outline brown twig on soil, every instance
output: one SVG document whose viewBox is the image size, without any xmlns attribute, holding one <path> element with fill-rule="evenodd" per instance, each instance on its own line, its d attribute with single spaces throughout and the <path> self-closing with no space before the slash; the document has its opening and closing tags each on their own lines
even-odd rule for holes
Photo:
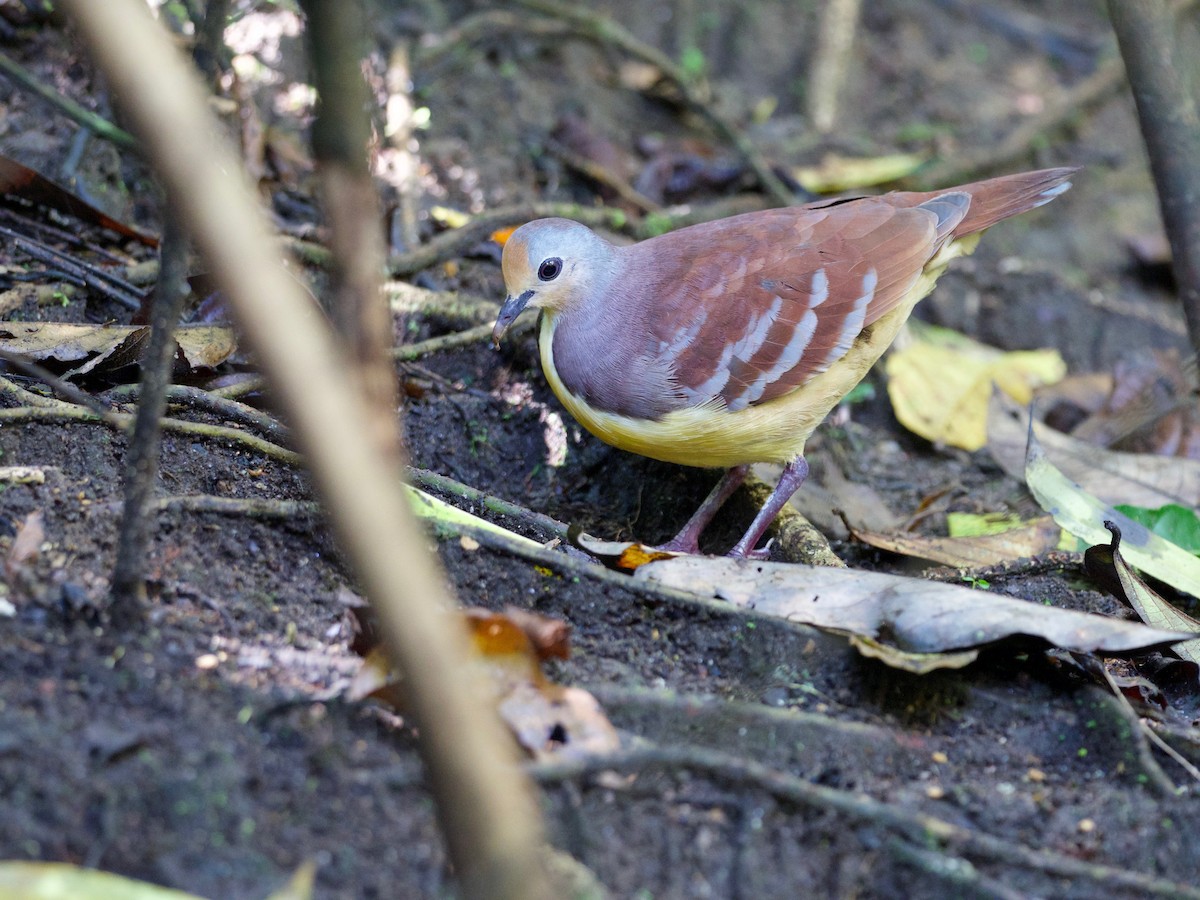
<svg viewBox="0 0 1200 900">
<path fill-rule="evenodd" d="M 286 249 L 300 261 L 315 266 L 326 267 L 331 264 L 332 254 L 329 248 L 316 242 L 295 237 L 291 235 L 282 234 L 277 238 Z"/>
<path fill-rule="evenodd" d="M 1193 95 L 1189 75 L 1195 64 L 1178 33 L 1175 5 L 1164 0 L 1146 0 L 1136 3 L 1108 0 L 1107 6 L 1129 77 L 1156 186 L 1163 221 L 1171 248 L 1173 270 L 1193 349 L 1200 353 L 1200 99 Z"/>
<path fill-rule="evenodd" d="M 453 332 L 415 343 L 398 345 L 389 350 L 391 359 L 397 362 L 411 362 L 434 353 L 454 349 L 490 339 L 492 335 L 492 324 L 486 324 L 458 332 Z M 206 393 L 216 398 L 231 399 L 264 389 L 265 381 L 260 377 L 252 377 L 224 387 L 214 389 Z M 534 328 L 535 319 L 528 319 L 514 326 L 509 333 L 520 336 Z"/>
<path fill-rule="evenodd" d="M 0 208 L 0 220 L 7 224 L 16 233 L 28 236 L 36 236 L 44 242 L 47 236 L 68 246 L 86 249 L 92 256 L 106 260 L 116 266 L 128 266 L 130 256 L 117 253 L 90 240 L 86 232 L 74 231 L 52 224 L 48 221 L 25 213 L 14 208 Z M 125 278 L 125 273 L 107 273 L 117 283 L 127 288 L 134 286 L 134 283 Z M 152 284 L 157 276 L 157 258 L 153 262 L 155 275 L 144 284 Z"/>
<path fill-rule="evenodd" d="M 470 344 L 492 339 L 493 326 L 489 323 L 465 330 L 427 339 L 418 343 L 396 346 L 392 352 L 392 359 L 402 362 L 410 362 L 435 353 L 466 346 Z M 536 322 L 536 318 L 529 318 L 510 329 L 508 334 L 520 337 L 534 329 Z"/>
<path fill-rule="evenodd" d="M 88 110 L 39 81 L 30 73 L 6 55 L 0 52 L 0 71 L 8 76 L 21 87 L 49 103 L 69 118 L 103 138 L 124 149 L 138 150 L 138 143 L 132 135 L 93 112 Z"/>
<path fill-rule="evenodd" d="M 141 359 L 141 398 L 127 442 L 123 475 L 124 501 L 110 591 L 109 615 L 117 627 L 130 628 L 143 622 L 146 591 L 144 574 L 154 519 L 148 508 L 158 474 L 162 416 L 165 411 L 175 349 L 174 330 L 179 320 L 187 290 L 188 243 L 186 234 L 175 217 L 170 215 L 169 205 L 160 251 L 160 276 L 152 302 L 150 335 Z"/>
<path fill-rule="evenodd" d="M 754 787 L 784 801 L 831 812 L 893 831 L 927 848 L 933 844 L 1028 869 L 1053 877 L 1070 879 L 1089 884 L 1096 895 L 1120 889 L 1138 892 L 1142 896 L 1200 899 L 1200 888 L 1139 872 L 1027 847 L 923 813 L 912 811 L 864 795 L 813 783 L 752 760 L 721 751 L 695 746 L 647 746 L 583 758 L 553 760 L 528 764 L 527 771 L 540 784 L 579 780 L 608 771 L 636 773 L 651 768 L 688 769 L 742 787 Z"/>
<path fill-rule="evenodd" d="M 446 30 L 438 34 L 424 37 L 413 53 L 413 73 L 423 73 L 439 65 L 443 58 L 461 50 L 469 45 L 487 40 L 502 32 L 511 31 L 538 38 L 561 37 L 571 33 L 571 28 L 565 23 L 547 19 L 531 19 L 508 10 L 492 9 L 468 15 Z"/>
<path fill-rule="evenodd" d="M 996 144 L 971 152 L 967 152 L 923 169 L 911 180 L 915 188 L 934 188 L 966 181 L 1028 157 L 1031 149 L 1044 135 L 1067 127 L 1084 111 L 1114 95 L 1124 83 L 1124 67 L 1119 59 L 1114 58 L 1105 62 L 1091 75 L 1069 89 L 1056 99 L 1049 100 L 1041 113 L 1026 120 Z"/>
<path fill-rule="evenodd" d="M 314 501 L 285 500 L 270 498 L 249 498 L 206 495 L 176 495 L 156 498 L 152 503 L 152 508 L 157 511 L 177 511 L 210 513 L 259 519 L 289 519 L 305 516 L 312 516 L 321 514 L 320 504 Z"/>
<path fill-rule="evenodd" d="M 281 422 L 269 414 L 250 406 L 193 386 L 183 385 L 170 385 L 166 394 L 168 402 L 209 412 L 226 420 L 255 428 L 270 440 L 278 442 L 286 442 L 291 438 L 290 430 Z M 104 395 L 105 399 L 115 403 L 137 402 L 140 395 L 140 385 L 133 384 L 114 389 Z"/>
<path fill-rule="evenodd" d="M 101 415 L 109 410 L 101 401 L 51 372 L 46 368 L 22 355 L 0 347 L 0 358 L 21 370 L 31 377 L 36 378 L 50 387 L 58 394 L 72 403 L 87 407 Z M 20 402 L 30 405 L 53 405 L 53 403 L 45 403 L 46 398 L 41 398 L 36 394 L 22 390 L 24 397 Z"/>
<path fill-rule="evenodd" d="M 28 390 L 24 388 L 7 378 L 0 376 L 0 397 L 6 397 L 10 398 L 23 407 L 45 409 L 75 408 L 73 404 L 53 398 L 47 397 Z M 0 417 L 8 410 L 0 409 Z"/>
<path fill-rule="evenodd" d="M 746 135 L 719 112 L 711 102 L 710 93 L 705 84 L 691 77 L 662 51 L 640 40 L 612 19 L 582 7 L 554 0 L 519 0 L 520 5 L 530 10 L 553 17 L 568 24 L 581 35 L 606 46 L 614 47 L 630 56 L 652 65 L 679 90 L 686 106 L 709 123 L 718 136 L 734 148 L 757 179 L 764 192 L 780 206 L 795 204 L 797 198 L 783 183 Z"/>
<path fill-rule="evenodd" d="M 134 415 L 109 411 L 101 415 L 81 406 L 53 401 L 53 406 L 39 406 L 29 405 L 0 409 L 0 423 L 17 422 L 99 423 L 120 431 L 126 431 L 133 423 Z M 163 417 L 159 422 L 163 430 L 226 441 L 241 445 L 247 449 L 289 465 L 299 466 L 303 460 L 299 454 L 250 433 L 229 427 Z M 0 393 L 7 392 L 6 380 L 0 377 Z"/>
<path fill-rule="evenodd" d="M 476 504 L 491 512 L 514 520 L 517 524 L 563 541 L 567 540 L 568 526 L 548 516 L 490 494 L 446 476 L 428 470 L 412 467 L 407 472 L 407 480 L 415 486 L 450 495 L 471 504 Z"/>
<path fill-rule="evenodd" d="M 1010 888 L 997 879 L 986 876 L 966 859 L 923 847 L 910 840 L 893 836 L 883 842 L 883 847 L 896 858 L 928 875 L 947 883 L 947 896 L 963 896 L 986 897 L 990 900 L 1026 900 L 1028 893 Z"/>
<path fill-rule="evenodd" d="M 498 312 L 500 298 L 489 299 L 485 297 L 458 291 L 438 291 L 425 289 L 401 280 L 390 280 L 384 283 L 384 291 L 393 314 L 432 315 L 466 325 L 477 325 L 494 322 Z"/>
<path fill-rule="evenodd" d="M 443 579 L 426 551 L 388 458 L 375 441 L 355 439 L 372 431 L 372 417 L 364 400 L 344 378 L 332 338 L 280 258 L 253 189 L 206 107 L 205 93 L 140 0 L 63 0 L 119 97 L 201 254 L 207 259 L 294 430 L 337 536 L 375 609 L 392 656 L 407 673 L 411 715 L 422 736 L 419 745 L 455 871 L 467 897 L 521 897 L 546 893 L 538 856 L 543 836 L 525 779 L 517 776 L 515 745 L 468 676 L 466 631 L 447 612 L 451 606 Z"/>
<path fill-rule="evenodd" d="M 771 546 L 773 551 L 780 551 L 785 560 L 802 562 L 812 565 L 846 568 L 846 564 L 834 552 L 827 538 L 793 506 L 789 504 L 782 509 L 770 528 L 774 536 Z M 761 507 L 772 489 L 753 475 L 749 475 L 743 485 L 756 509 Z"/>
<path fill-rule="evenodd" d="M 12 240 L 18 249 L 37 260 L 60 270 L 67 275 L 103 295 L 130 309 L 137 310 L 141 308 L 143 298 L 115 275 L 62 252 L 38 240 L 32 239 L 4 226 L 0 226 L 0 234 Z"/>
</svg>

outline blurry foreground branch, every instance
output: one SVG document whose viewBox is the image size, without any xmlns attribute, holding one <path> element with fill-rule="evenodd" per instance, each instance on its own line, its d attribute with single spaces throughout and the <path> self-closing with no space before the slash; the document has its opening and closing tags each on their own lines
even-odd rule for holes
<svg viewBox="0 0 1200 900">
<path fill-rule="evenodd" d="M 64 0 L 146 149 L 200 252 L 206 257 L 295 432 L 339 540 L 377 612 L 388 648 L 406 675 L 413 718 L 421 733 L 420 747 L 453 863 L 466 897 L 538 897 L 542 882 L 537 856 L 541 835 L 532 797 L 515 764 L 515 746 L 468 680 L 465 633 L 451 609 L 446 587 L 425 547 L 425 537 L 407 511 L 396 472 L 375 441 L 354 438 L 371 432 L 371 418 L 365 401 L 339 368 L 331 336 L 284 265 L 238 160 L 219 136 L 221 128 L 206 110 L 206 99 L 196 77 L 151 18 L 143 0 Z"/>
</svg>

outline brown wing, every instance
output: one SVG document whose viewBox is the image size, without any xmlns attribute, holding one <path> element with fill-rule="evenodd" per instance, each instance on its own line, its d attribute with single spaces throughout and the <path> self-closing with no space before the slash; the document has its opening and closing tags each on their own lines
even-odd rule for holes
<svg viewBox="0 0 1200 900">
<path fill-rule="evenodd" d="M 789 393 L 844 355 L 862 329 L 896 306 L 913 287 L 921 271 L 966 212 L 971 200 L 964 194 L 945 194 L 918 207 L 897 207 L 884 198 L 868 198 L 837 205 L 753 214 L 750 223 L 737 217 L 664 237 L 674 243 L 670 253 L 653 253 L 653 257 L 685 260 L 682 270 L 660 274 L 655 315 L 649 321 L 660 365 L 667 366 L 685 406 L 697 405 L 719 397 L 733 411 Z M 655 240 L 637 246 L 654 251 Z"/>
</svg>

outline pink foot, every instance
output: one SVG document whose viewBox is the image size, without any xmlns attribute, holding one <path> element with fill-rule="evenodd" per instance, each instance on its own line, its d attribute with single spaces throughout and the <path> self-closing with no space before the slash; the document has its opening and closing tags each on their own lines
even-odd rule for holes
<svg viewBox="0 0 1200 900">
<path fill-rule="evenodd" d="M 770 542 L 762 548 L 754 549 L 757 543 L 783 507 L 799 488 L 807 477 L 809 468 L 803 457 L 799 457 L 786 465 L 775 488 L 756 516 L 746 533 L 727 555 L 732 558 L 742 558 L 764 560 L 769 557 Z"/>
</svg>

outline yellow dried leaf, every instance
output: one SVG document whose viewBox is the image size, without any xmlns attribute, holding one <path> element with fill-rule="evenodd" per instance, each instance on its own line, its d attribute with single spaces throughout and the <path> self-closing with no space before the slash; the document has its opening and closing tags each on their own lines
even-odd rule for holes
<svg viewBox="0 0 1200 900">
<path fill-rule="evenodd" d="M 869 158 L 849 158 L 832 155 L 826 156 L 819 165 L 792 169 L 792 175 L 803 188 L 811 193 L 833 193 L 888 183 L 908 176 L 925 163 L 928 157 L 923 154 L 895 154 Z"/>
<path fill-rule="evenodd" d="M 1057 350 L 1043 350 L 1004 352 L 948 330 L 914 323 L 910 327 L 913 339 L 906 347 L 893 353 L 887 360 L 888 390 L 897 419 L 911 431 L 934 442 L 973 451 L 986 445 L 988 405 L 994 384 L 1019 403 L 1028 404 L 1035 387 L 1056 382 L 1065 375 L 1066 366 Z"/>
</svg>

